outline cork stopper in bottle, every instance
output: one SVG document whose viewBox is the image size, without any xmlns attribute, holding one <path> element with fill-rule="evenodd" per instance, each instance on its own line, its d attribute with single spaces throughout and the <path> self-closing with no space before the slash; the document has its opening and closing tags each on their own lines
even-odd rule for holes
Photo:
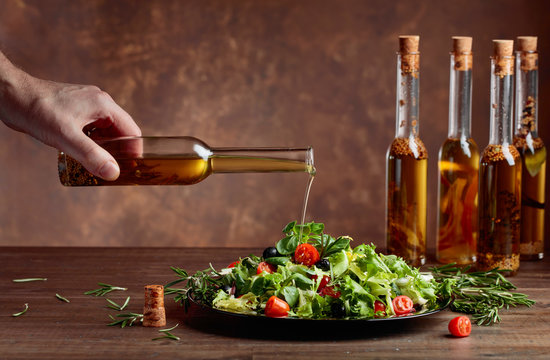
<svg viewBox="0 0 550 360">
<path fill-rule="evenodd" d="M 537 36 L 520 36 L 517 38 L 518 46 L 518 50 L 520 53 L 520 67 L 522 71 L 527 71 L 538 70 L 538 64 L 537 41 Z"/>
<path fill-rule="evenodd" d="M 399 38 L 399 53 L 401 56 L 401 71 L 403 75 L 411 74 L 415 77 L 419 76 L 418 75 L 419 67 L 419 35 L 400 35 Z"/>
<path fill-rule="evenodd" d="M 473 65 L 472 44 L 472 37 L 460 36 L 452 36 L 453 44 L 453 52 L 455 61 L 454 70 L 464 71 L 471 70 Z"/>
<path fill-rule="evenodd" d="M 472 50 L 472 37 L 460 36 L 454 36 L 452 37 L 453 43 L 453 52 L 456 54 L 466 53 L 470 53 Z"/>
<path fill-rule="evenodd" d="M 517 38 L 518 46 L 518 50 L 521 51 L 529 52 L 533 52 L 537 51 L 537 37 L 535 36 L 518 36 Z"/>
<path fill-rule="evenodd" d="M 512 56 L 513 54 L 513 40 L 493 40 L 493 58 L 495 62 L 495 75 L 502 77 L 509 75 L 514 75 L 513 66 L 514 60 Z"/>
<path fill-rule="evenodd" d="M 164 304 L 164 289 L 162 285 L 147 285 L 144 287 L 145 291 L 145 300 L 143 314 L 143 326 L 150 327 L 161 327 L 166 326 L 166 318 Z"/>
<path fill-rule="evenodd" d="M 419 36 L 417 35 L 402 35 L 400 36 L 399 37 L 399 42 L 400 52 L 402 55 L 409 54 L 414 54 L 418 53 L 419 45 Z"/>
<path fill-rule="evenodd" d="M 493 55 L 496 57 L 501 57 L 512 56 L 513 54 L 513 40 L 493 40 Z"/>
</svg>

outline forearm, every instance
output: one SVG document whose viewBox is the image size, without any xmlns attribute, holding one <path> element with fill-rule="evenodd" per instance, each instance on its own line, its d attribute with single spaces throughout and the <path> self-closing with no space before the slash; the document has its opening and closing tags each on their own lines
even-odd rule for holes
<svg viewBox="0 0 550 360">
<path fill-rule="evenodd" d="M 31 84 L 35 79 L 12 64 L 4 55 L 0 50 L 0 118 L 5 124 L 13 129 L 24 132 L 27 125 L 28 114 L 32 106 L 32 88 Z"/>
</svg>

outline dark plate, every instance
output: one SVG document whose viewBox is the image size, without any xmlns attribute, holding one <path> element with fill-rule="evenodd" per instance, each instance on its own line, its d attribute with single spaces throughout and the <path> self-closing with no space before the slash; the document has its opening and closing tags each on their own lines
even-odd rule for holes
<svg viewBox="0 0 550 360">
<path fill-rule="evenodd" d="M 296 339 L 297 335 L 302 338 L 342 338 L 391 335 L 411 329 L 416 331 L 429 325 L 422 318 L 436 314 L 446 308 L 443 307 L 398 317 L 367 319 L 308 319 L 291 317 L 277 318 L 271 318 L 264 315 L 251 315 L 231 312 L 213 308 L 202 303 L 193 298 L 191 293 L 190 299 L 191 305 L 188 312 L 186 323 L 203 331 L 217 333 L 230 336 L 245 337 L 274 338 L 291 338 Z"/>
</svg>

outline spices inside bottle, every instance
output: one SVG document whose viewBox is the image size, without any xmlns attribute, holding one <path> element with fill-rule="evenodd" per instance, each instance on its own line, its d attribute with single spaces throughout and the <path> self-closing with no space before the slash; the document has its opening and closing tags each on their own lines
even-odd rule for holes
<svg viewBox="0 0 550 360">
<path fill-rule="evenodd" d="M 544 225 L 546 158 L 546 149 L 542 140 L 538 135 L 538 66 L 537 37 L 527 36 L 518 37 L 518 51 L 516 51 L 516 106 L 514 144 L 520 153 L 522 161 L 522 195 L 520 248 L 521 260 L 535 260 L 542 259 L 544 255 Z"/>
<path fill-rule="evenodd" d="M 436 257 L 439 262 L 448 263 L 469 264 L 476 261 L 478 230 L 478 188 L 479 150 L 471 135 L 471 108 L 473 56 L 471 51 L 472 43 L 472 37 L 453 37 L 453 50 L 451 54 L 449 105 L 449 120 L 448 137 L 440 148 L 438 163 L 439 170 L 438 189 L 438 228 L 436 240 Z"/>
<path fill-rule="evenodd" d="M 211 148 L 200 140 L 192 137 L 143 137 L 127 137 L 103 140 L 97 140 L 98 144 L 108 151 L 115 158 L 120 168 L 120 177 L 114 181 L 106 181 L 91 174 L 78 162 L 64 153 L 59 153 L 58 160 L 58 170 L 61 183 L 66 186 L 101 186 L 124 185 L 190 185 L 195 184 L 216 173 L 284 172 L 305 172 L 314 175 L 313 148 Z"/>
<path fill-rule="evenodd" d="M 515 275 L 520 265 L 519 243 L 520 231 L 521 196 L 521 175 L 522 169 L 520 156 L 518 151 L 512 142 L 512 107 L 514 63 L 512 40 L 494 40 L 494 54 L 491 59 L 491 98 L 490 121 L 490 135 L 489 144 L 482 153 L 480 165 L 479 186 L 479 235 L 477 261 L 477 268 L 483 271 L 495 268 L 510 270 L 509 275 Z"/>
<path fill-rule="evenodd" d="M 426 147 L 419 137 L 419 65 L 420 55 L 418 51 L 419 36 L 399 36 L 400 49 L 397 58 L 396 135 L 387 152 L 386 205 L 386 235 L 388 252 L 403 257 L 410 265 L 419 266 L 425 263 L 426 249 L 427 189 L 427 163 L 428 155 Z"/>
</svg>

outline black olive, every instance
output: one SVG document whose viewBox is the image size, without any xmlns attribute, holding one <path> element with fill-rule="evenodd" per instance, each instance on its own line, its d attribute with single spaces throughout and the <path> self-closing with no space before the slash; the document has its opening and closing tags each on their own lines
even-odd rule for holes
<svg viewBox="0 0 550 360">
<path fill-rule="evenodd" d="M 220 288 L 220 289 L 229 294 L 232 288 L 232 286 L 228 285 L 222 285 Z"/>
<path fill-rule="evenodd" d="M 278 250 L 274 247 L 267 247 L 263 252 L 263 258 L 265 259 L 273 257 L 278 257 L 282 255 L 277 251 Z"/>
<path fill-rule="evenodd" d="M 344 304 L 339 302 L 333 302 L 331 305 L 331 309 L 332 315 L 336 318 L 341 318 L 345 316 L 346 314 L 346 312 Z"/>
<path fill-rule="evenodd" d="M 329 271 L 330 269 L 330 263 L 328 259 L 322 258 L 324 259 L 319 260 L 315 265 L 315 266 L 324 271 Z"/>
</svg>

